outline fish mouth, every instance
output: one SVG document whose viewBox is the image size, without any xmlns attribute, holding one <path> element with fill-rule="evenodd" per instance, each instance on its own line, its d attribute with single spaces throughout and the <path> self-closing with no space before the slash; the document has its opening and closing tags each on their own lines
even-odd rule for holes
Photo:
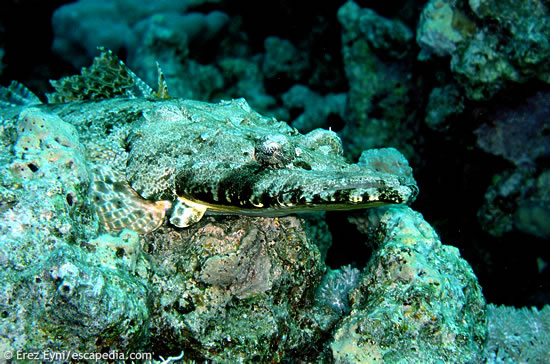
<svg viewBox="0 0 550 364">
<path fill-rule="evenodd" d="M 270 170 L 250 168 L 245 170 L 232 170 L 215 187 L 188 172 L 179 175 L 176 180 L 176 194 L 186 199 L 205 206 L 210 213 L 251 215 L 256 216 L 280 216 L 297 212 L 362 209 L 390 204 L 401 204 L 413 202 L 419 192 L 413 177 L 379 172 L 368 168 L 354 168 L 350 171 L 334 170 L 310 171 L 298 170 Z"/>
</svg>

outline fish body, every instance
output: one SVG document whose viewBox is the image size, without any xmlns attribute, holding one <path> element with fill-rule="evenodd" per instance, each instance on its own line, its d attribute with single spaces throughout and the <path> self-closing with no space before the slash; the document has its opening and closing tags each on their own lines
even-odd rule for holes
<svg viewBox="0 0 550 364">
<path fill-rule="evenodd" d="M 161 73 L 159 77 L 159 91 L 155 93 L 124 66 L 112 53 L 105 50 L 90 69 L 84 69 L 81 75 L 53 82 L 57 92 L 49 96 L 50 103 L 31 106 L 41 112 L 53 114 L 77 128 L 86 148 L 93 177 L 90 186 L 90 194 L 101 222 L 107 230 L 115 231 L 130 227 L 141 233 L 148 233 L 161 225 L 168 212 L 172 225 L 185 227 L 199 220 L 206 213 L 276 216 L 312 210 L 344 210 L 413 202 L 419 191 L 405 158 L 392 148 L 368 152 L 356 163 L 350 163 L 343 157 L 343 146 L 337 134 L 328 130 L 316 129 L 304 135 L 284 122 L 263 116 L 252 110 L 244 99 L 225 101 L 215 104 L 169 97 Z M 2 118 L 16 120 L 22 111 L 30 106 L 5 105 L 0 111 Z M 151 220 L 136 227 L 131 224 L 138 218 Z M 100 157 L 105 154 L 116 156 L 111 158 Z M 4 89 L 4 96 L 13 96 Z M 27 95 L 33 104 L 37 100 Z"/>
</svg>

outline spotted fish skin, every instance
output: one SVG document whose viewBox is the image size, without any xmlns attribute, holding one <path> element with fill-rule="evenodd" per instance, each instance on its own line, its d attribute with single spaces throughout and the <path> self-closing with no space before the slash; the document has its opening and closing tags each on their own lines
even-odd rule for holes
<svg viewBox="0 0 550 364">
<path fill-rule="evenodd" d="M 94 76 L 74 76 L 63 82 L 54 83 L 62 92 L 50 96 L 50 100 L 64 102 L 32 106 L 56 115 L 77 128 L 85 145 L 116 144 L 116 154 L 123 155 L 115 161 L 90 160 L 91 170 L 96 170 L 91 190 L 92 201 L 96 201 L 98 214 L 106 229 L 112 231 L 133 228 L 142 233 L 150 232 L 162 224 L 166 213 L 172 206 L 170 222 L 182 228 L 199 220 L 205 213 L 238 214 L 262 216 L 275 216 L 310 210 L 343 210 L 412 202 L 419 191 L 405 157 L 397 152 L 386 153 L 382 149 L 372 164 L 366 159 L 357 163 L 349 163 L 344 157 L 341 139 L 333 131 L 317 129 L 304 135 L 284 122 L 260 115 L 251 109 L 244 99 L 225 101 L 216 104 L 168 97 L 164 84 L 158 83 L 163 92 L 154 93 L 140 81 L 123 89 L 106 92 L 109 98 L 102 98 L 100 84 L 102 67 L 109 67 L 109 79 L 117 78 L 113 68 L 124 69 L 122 80 L 114 83 L 134 82 L 132 73 L 110 53 L 104 53 L 101 57 L 107 58 L 96 62 L 87 73 Z M 15 119 L 25 106 L 0 109 L 0 117 Z M 83 99 L 69 92 L 88 88 L 96 89 Z M 122 134 L 120 138 L 113 138 L 114 133 Z"/>
<path fill-rule="evenodd" d="M 160 105 L 133 128 L 128 138 L 129 159 L 127 165 L 128 181 L 136 191 L 146 198 L 167 199 L 177 197 L 185 204 L 196 204 L 206 207 L 206 213 L 240 214 L 262 216 L 274 216 L 310 210 L 342 210 L 371 207 L 387 204 L 412 202 L 419 192 L 406 159 L 399 152 L 381 149 L 370 165 L 368 158 L 354 164 L 347 162 L 343 155 L 341 139 L 332 131 L 317 129 L 303 135 L 286 123 L 258 114 L 251 109 L 243 98 L 214 104 L 185 100 L 170 100 Z M 166 177 L 165 190 L 152 190 L 150 181 L 155 180 L 167 166 L 173 166 L 173 173 Z M 161 158 L 150 158 L 151 153 Z"/>
</svg>

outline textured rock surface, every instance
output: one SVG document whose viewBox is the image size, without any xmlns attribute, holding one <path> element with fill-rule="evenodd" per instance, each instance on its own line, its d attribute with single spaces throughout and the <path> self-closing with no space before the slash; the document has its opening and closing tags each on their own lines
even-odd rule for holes
<svg viewBox="0 0 550 364">
<path fill-rule="evenodd" d="M 451 56 L 450 68 L 464 88 L 468 97 L 475 100 L 481 100 L 490 98 L 511 83 L 522 83 L 532 79 L 537 79 L 547 83 L 550 82 L 550 68 L 546 61 L 550 55 L 550 46 L 547 40 L 550 34 L 548 24 L 550 16 L 547 2 L 537 0 L 532 0 L 520 2 L 512 1 L 477 0 L 466 1 L 462 0 L 445 1 L 441 0 L 430 0 L 423 10 L 417 33 L 417 41 L 421 48 L 420 58 L 427 58 L 431 55 L 444 56 Z"/>
<path fill-rule="evenodd" d="M 377 248 L 366 268 L 356 289 L 350 294 L 351 312 L 337 327 L 331 346 L 334 360 L 339 363 L 384 361 L 389 362 L 432 362 L 441 360 L 447 362 L 475 362 L 481 359 L 480 354 L 487 335 L 485 304 L 481 289 L 471 268 L 460 256 L 457 248 L 442 245 L 435 231 L 423 220 L 421 215 L 406 207 L 388 207 L 368 211 L 365 216 L 351 219 L 369 236 L 369 242 Z"/>
<path fill-rule="evenodd" d="M 130 271 L 143 271 L 143 261 L 137 262 L 137 235 L 132 232 L 110 239 L 106 245 L 103 238 L 93 239 L 98 233 L 97 224 L 90 213 L 86 192 L 89 180 L 84 154 L 74 127 L 54 115 L 31 108 L 21 113 L 17 123 L 12 119 L 2 120 L 2 142 L 7 144 L 11 141 L 13 149 L 7 149 L 1 168 L 0 237 L 1 290 L 0 303 L 3 318 L 0 329 L 3 333 L 0 345 L 5 350 L 30 352 L 47 350 L 60 351 L 98 352 L 109 349 L 123 351 L 134 347 L 140 341 L 148 311 L 147 302 L 148 293 L 141 279 L 132 275 Z"/>
<path fill-rule="evenodd" d="M 356 157 L 365 149 L 389 146 L 397 148 L 409 158 L 413 155 L 411 143 L 415 126 L 407 106 L 414 99 L 411 74 L 410 49 L 413 33 L 404 23 L 387 19 L 366 8 L 361 8 L 352 1 L 348 1 L 338 11 L 338 18 L 342 26 L 342 52 L 346 74 L 349 84 L 346 113 L 346 124 L 341 134 L 349 154 Z"/>
<path fill-rule="evenodd" d="M 312 313 L 312 298 L 316 285 L 320 282 L 324 268 L 318 249 L 308 240 L 300 220 L 293 217 L 275 219 L 271 218 L 227 218 L 216 220 L 209 218 L 186 230 L 176 231 L 162 229 L 147 238 L 147 244 L 152 261 L 156 268 L 151 280 L 156 296 L 151 323 L 153 345 L 165 347 L 169 353 L 177 354 L 184 346 L 186 353 L 194 353 L 198 357 L 221 362 L 278 360 L 293 355 L 311 355 L 322 332 Z"/>
</svg>

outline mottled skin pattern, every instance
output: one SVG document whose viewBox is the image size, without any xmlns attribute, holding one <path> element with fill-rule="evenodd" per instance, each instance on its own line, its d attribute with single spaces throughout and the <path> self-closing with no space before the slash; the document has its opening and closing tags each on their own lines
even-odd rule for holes
<svg viewBox="0 0 550 364">
<path fill-rule="evenodd" d="M 126 178 L 132 188 L 146 199 L 178 201 L 186 208 L 190 206 L 205 206 L 207 212 L 269 216 L 273 216 L 315 209 L 324 210 L 363 208 L 387 204 L 412 202 L 418 190 L 412 175 L 389 173 L 378 167 L 348 163 L 342 155 L 341 141 L 334 132 L 318 129 L 303 135 L 283 122 L 262 116 L 251 110 L 246 102 L 242 99 L 213 104 L 195 101 L 176 99 L 112 99 L 97 101 L 79 101 L 63 104 L 51 104 L 34 106 L 52 113 L 75 126 L 85 138 L 106 138 L 113 127 L 127 126 L 129 133 L 124 146 L 128 153 L 126 166 L 116 166 L 126 172 Z M 15 120 L 22 108 L 3 109 L 2 115 L 6 119 Z M 96 133 L 90 137 L 90 128 Z"/>
<path fill-rule="evenodd" d="M 334 132 L 318 129 L 303 135 L 283 122 L 262 116 L 251 110 L 243 99 L 213 104 L 184 100 L 168 100 L 144 117 L 143 121 L 130 133 L 128 148 L 130 155 L 128 167 L 138 179 L 130 176 L 129 183 L 146 198 L 169 198 L 173 193 L 189 201 L 204 205 L 213 212 L 259 215 L 279 215 L 311 209 L 320 209 L 324 210 L 362 208 L 391 203 L 406 203 L 412 201 L 418 192 L 412 176 L 392 174 L 367 165 L 351 164 L 344 159 L 341 141 Z M 153 180 L 160 170 L 164 170 L 168 166 L 175 166 L 175 173 L 167 178 L 174 178 L 167 186 L 175 186 L 175 190 L 166 190 L 148 195 L 148 186 L 141 181 Z M 163 155 L 162 159 L 150 158 L 151 152 L 155 155 Z"/>
<path fill-rule="evenodd" d="M 165 210 L 172 207 L 170 222 L 179 227 L 186 227 L 200 220 L 206 212 L 213 213 L 274 216 L 303 211 L 352 209 L 412 202 L 419 192 L 407 162 L 398 152 L 387 153 L 382 148 L 373 162 L 367 158 L 354 165 L 344 160 L 341 140 L 333 131 L 317 129 L 303 135 L 287 124 L 255 113 L 243 99 L 221 102 L 217 104 L 170 98 L 162 74 L 159 70 L 159 91 L 155 93 L 109 51 L 104 50 L 90 68 L 83 69 L 82 74 L 51 82 L 57 92 L 47 96 L 52 104 L 35 106 L 43 112 L 52 114 L 75 126 L 88 150 L 89 165 L 106 177 L 91 182 L 91 195 L 101 221 L 119 220 L 126 214 L 144 217 L 139 225 L 140 233 L 147 233 L 161 225 Z M 8 100 L 0 105 L 36 103 L 39 99 L 17 84 L 0 90 L 0 99 Z M 0 116 L 14 126 L 22 107 L 8 107 L 0 110 Z M 107 226 L 107 231 L 133 227 L 118 223 Z M 109 160 L 92 158 L 93 154 L 115 156 Z M 151 213 L 135 210 L 144 205 Z M 97 151 L 97 146 L 114 152 Z M 127 189 L 121 183 L 130 184 Z"/>
</svg>

